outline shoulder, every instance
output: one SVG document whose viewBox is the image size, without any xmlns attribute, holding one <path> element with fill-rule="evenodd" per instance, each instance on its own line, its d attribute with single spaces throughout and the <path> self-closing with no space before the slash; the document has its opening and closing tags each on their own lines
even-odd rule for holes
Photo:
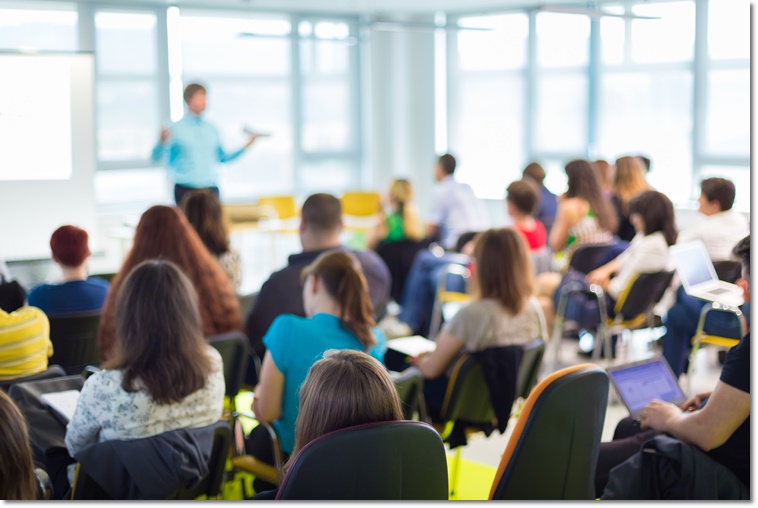
<svg viewBox="0 0 758 508">
<path fill-rule="evenodd" d="M 373 268 L 377 268 L 381 269 L 386 266 L 386 265 L 380 256 L 376 252 L 372 251 L 350 251 L 358 260 L 364 270 L 364 271 L 369 270 Z"/>
<path fill-rule="evenodd" d="M 474 300 L 460 309 L 453 318 L 453 321 L 462 321 L 460 322 L 479 320 L 502 312 L 497 303 L 492 300 L 485 299 L 483 300 Z"/>
<path fill-rule="evenodd" d="M 52 287 L 50 284 L 41 283 L 32 287 L 29 291 L 27 298 L 31 305 L 35 305 L 37 301 L 45 297 L 50 291 Z"/>
<path fill-rule="evenodd" d="M 32 306 L 24 306 L 11 313 L 0 312 L 0 327 L 7 326 L 12 326 L 14 327 L 26 325 L 31 326 L 42 322 L 47 323 L 48 319 L 45 313 L 39 308 Z"/>
<path fill-rule="evenodd" d="M 110 283 L 105 280 L 98 277 L 89 277 L 86 281 L 89 285 L 101 288 L 106 289 L 106 290 L 110 288 Z"/>
</svg>

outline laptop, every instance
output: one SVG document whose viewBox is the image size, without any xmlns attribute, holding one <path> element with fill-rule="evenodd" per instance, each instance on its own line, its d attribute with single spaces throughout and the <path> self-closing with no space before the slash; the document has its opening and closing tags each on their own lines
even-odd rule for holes
<svg viewBox="0 0 758 508">
<path fill-rule="evenodd" d="M 80 393 L 78 390 L 67 390 L 59 392 L 44 393 L 40 397 L 47 405 L 51 409 L 53 414 L 62 424 L 67 425 L 73 416 Z"/>
<path fill-rule="evenodd" d="M 623 365 L 611 367 L 607 369 L 612 384 L 634 420 L 639 421 L 641 410 L 653 399 L 669 402 L 678 406 L 684 403 L 687 399 L 678 384 L 676 377 L 667 362 L 661 355 L 652 358 Z"/>
<path fill-rule="evenodd" d="M 701 241 L 697 241 L 670 246 L 670 252 L 674 260 L 677 272 L 686 293 L 691 296 L 723 304 L 738 306 L 744 303 L 742 291 L 739 286 L 719 280 L 704 245 Z"/>
</svg>

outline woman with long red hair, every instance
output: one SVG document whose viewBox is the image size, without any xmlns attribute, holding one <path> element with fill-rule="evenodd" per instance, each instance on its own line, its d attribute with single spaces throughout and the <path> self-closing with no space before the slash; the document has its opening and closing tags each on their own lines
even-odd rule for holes
<svg viewBox="0 0 758 508">
<path fill-rule="evenodd" d="M 143 261 L 151 259 L 161 259 L 170 261 L 178 265 L 191 282 L 199 298 L 199 310 L 201 315 L 203 332 L 205 337 L 242 329 L 240 308 L 233 285 L 216 260 L 209 252 L 185 217 L 177 208 L 159 205 L 150 208 L 144 212 L 136 229 L 132 248 L 112 282 L 102 313 L 98 340 L 101 360 L 105 362 L 109 358 L 115 338 L 115 315 L 116 301 L 122 281 L 133 268 Z"/>
</svg>

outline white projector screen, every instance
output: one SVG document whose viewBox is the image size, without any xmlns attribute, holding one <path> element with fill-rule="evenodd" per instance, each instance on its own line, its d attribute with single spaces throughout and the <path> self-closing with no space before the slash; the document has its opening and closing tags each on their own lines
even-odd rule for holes
<svg viewBox="0 0 758 508">
<path fill-rule="evenodd" d="M 96 166 L 94 116 L 94 66 L 92 54 L 42 54 L 0 53 L 0 167 L 0 215 L 2 222 L 0 237 L 0 257 L 9 260 L 49 258 L 49 235 L 60 225 L 73 224 L 86 229 L 90 234 L 91 251 L 96 249 L 96 222 L 94 192 L 94 172 Z"/>
</svg>

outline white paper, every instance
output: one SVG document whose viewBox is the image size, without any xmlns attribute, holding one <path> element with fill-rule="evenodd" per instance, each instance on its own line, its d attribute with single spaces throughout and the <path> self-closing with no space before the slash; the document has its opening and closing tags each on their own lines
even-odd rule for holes
<svg viewBox="0 0 758 508">
<path fill-rule="evenodd" d="M 436 343 L 421 336 L 410 336 L 412 337 L 407 337 L 392 339 L 387 342 L 387 347 L 411 357 L 415 357 L 422 353 L 434 351 L 436 348 Z"/>
<path fill-rule="evenodd" d="M 66 390 L 66 391 L 46 393 L 41 395 L 41 399 L 53 409 L 70 421 L 74 413 L 80 393 L 78 390 Z"/>
</svg>

